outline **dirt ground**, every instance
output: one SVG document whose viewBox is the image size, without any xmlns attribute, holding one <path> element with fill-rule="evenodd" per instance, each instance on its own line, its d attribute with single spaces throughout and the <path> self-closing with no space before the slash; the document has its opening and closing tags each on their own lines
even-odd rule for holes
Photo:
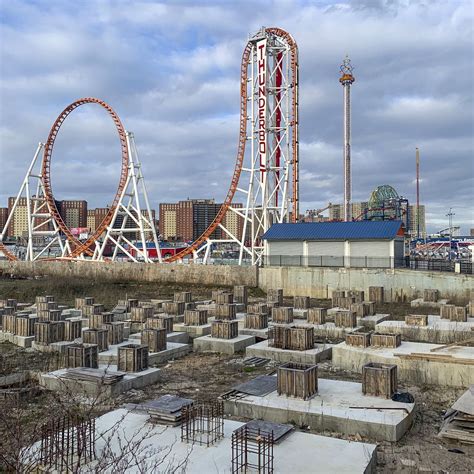
<svg viewBox="0 0 474 474">
<path fill-rule="evenodd" d="M 464 391 L 437 387 L 422 387 L 400 384 L 399 389 L 410 393 L 415 397 L 417 408 L 414 424 L 406 435 L 397 443 L 379 442 L 377 472 L 428 472 L 451 473 L 474 472 L 474 447 L 445 441 L 437 436 L 444 413 Z M 169 362 L 162 366 L 160 382 L 143 390 L 131 391 L 117 400 L 118 404 L 142 401 L 167 393 L 188 397 L 198 401 L 209 401 L 226 392 L 236 385 L 257 375 L 271 372 L 276 367 L 271 363 L 262 367 L 247 367 L 241 357 L 218 354 L 202 354 L 192 353 L 184 358 Z M 15 280 L 3 279 L 0 283 L 0 298 L 13 297 L 22 302 L 33 302 L 35 295 L 53 294 L 60 303 L 72 305 L 76 296 L 93 296 L 108 309 L 112 308 L 118 300 L 127 296 L 141 299 L 170 297 L 176 291 L 190 290 L 197 299 L 208 299 L 213 288 L 203 287 L 184 288 L 178 285 L 158 285 L 151 283 L 117 283 L 99 284 L 83 281 Z M 42 371 L 54 367 L 56 361 L 46 354 L 41 354 L 22 349 L 4 342 L 0 347 L 0 376 L 23 369 Z M 41 405 L 52 402 L 47 393 L 41 392 L 21 405 L 25 421 L 41 415 Z M 318 376 L 324 378 L 359 381 L 361 375 L 334 369 L 329 361 L 318 366 Z M 408 303 L 382 305 L 378 312 L 390 313 L 398 319 L 411 312 Z M 330 307 L 330 300 L 313 300 L 312 306 Z M 262 293 L 257 290 L 251 293 L 251 298 L 262 297 Z M 340 433 L 319 433 L 324 435 L 345 438 Z M 345 439 L 368 441 L 359 436 L 352 436 Z M 0 428 L 0 436 L 5 435 L 4 430 Z"/>
</svg>

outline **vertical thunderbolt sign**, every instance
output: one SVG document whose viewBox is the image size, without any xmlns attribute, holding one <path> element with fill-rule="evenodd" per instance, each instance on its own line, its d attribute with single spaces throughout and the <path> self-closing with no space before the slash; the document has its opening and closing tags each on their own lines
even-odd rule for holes
<svg viewBox="0 0 474 474">
<path fill-rule="evenodd" d="M 260 158 L 260 168 L 262 179 L 266 169 L 267 148 L 266 127 L 266 107 L 267 109 L 266 82 L 267 59 L 266 52 L 266 39 L 262 39 L 256 43 L 257 51 L 257 64 L 258 72 L 257 76 L 258 82 L 258 147 Z"/>
</svg>

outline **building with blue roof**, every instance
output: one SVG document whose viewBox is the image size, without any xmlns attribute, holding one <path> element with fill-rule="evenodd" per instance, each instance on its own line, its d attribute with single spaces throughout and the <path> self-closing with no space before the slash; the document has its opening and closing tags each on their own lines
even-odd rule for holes
<svg viewBox="0 0 474 474">
<path fill-rule="evenodd" d="M 355 221 L 351 222 L 282 223 L 273 225 L 263 236 L 265 243 L 265 265 L 284 265 L 378 268 L 392 268 L 396 266 L 403 266 L 405 253 L 404 234 L 405 233 L 402 221 Z"/>
</svg>

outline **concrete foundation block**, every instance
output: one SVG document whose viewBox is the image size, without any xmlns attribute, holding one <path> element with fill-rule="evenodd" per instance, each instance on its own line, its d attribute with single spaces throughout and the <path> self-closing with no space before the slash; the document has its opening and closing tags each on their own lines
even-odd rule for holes
<svg viewBox="0 0 474 474">
<path fill-rule="evenodd" d="M 207 336 L 200 337 L 193 340 L 193 347 L 195 352 L 219 352 L 227 354 L 233 354 L 242 352 L 249 346 L 255 343 L 255 336 L 239 335 L 232 339 L 220 339 Z"/>
</svg>

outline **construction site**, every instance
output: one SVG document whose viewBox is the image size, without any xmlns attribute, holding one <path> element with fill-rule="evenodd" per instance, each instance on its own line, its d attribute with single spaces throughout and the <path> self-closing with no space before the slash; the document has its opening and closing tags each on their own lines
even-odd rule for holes
<svg viewBox="0 0 474 474">
<path fill-rule="evenodd" d="M 355 80 L 350 60 L 346 56 L 341 67 L 344 185 L 340 218 L 318 223 L 323 208 L 308 212 L 307 223 L 300 217 L 298 45 L 291 34 L 279 28 L 261 28 L 245 43 L 240 76 L 240 126 L 236 162 L 228 192 L 211 223 L 183 247 L 167 253 L 155 225 L 135 138 L 108 103 L 88 96 L 74 101 L 59 114 L 45 142 L 38 145 L 0 234 L 0 420 L 0 470 L 7 472 L 233 472 L 284 473 L 467 472 L 474 471 L 474 288 L 472 240 L 464 240 L 456 258 L 451 259 L 452 231 L 443 265 L 412 254 L 432 251 L 437 242 L 409 243 L 410 216 L 417 224 L 420 238 L 420 200 L 414 208 L 388 184 L 375 189 L 365 208 L 354 211 L 351 184 L 351 87 Z M 77 108 L 93 104 L 111 117 L 120 139 L 120 181 L 112 201 L 93 233 L 80 237 L 68 226 L 53 194 L 51 172 L 54 144 L 63 123 Z M 8 244 L 7 236 L 21 202 L 25 210 L 26 231 L 21 246 Z"/>
</svg>

